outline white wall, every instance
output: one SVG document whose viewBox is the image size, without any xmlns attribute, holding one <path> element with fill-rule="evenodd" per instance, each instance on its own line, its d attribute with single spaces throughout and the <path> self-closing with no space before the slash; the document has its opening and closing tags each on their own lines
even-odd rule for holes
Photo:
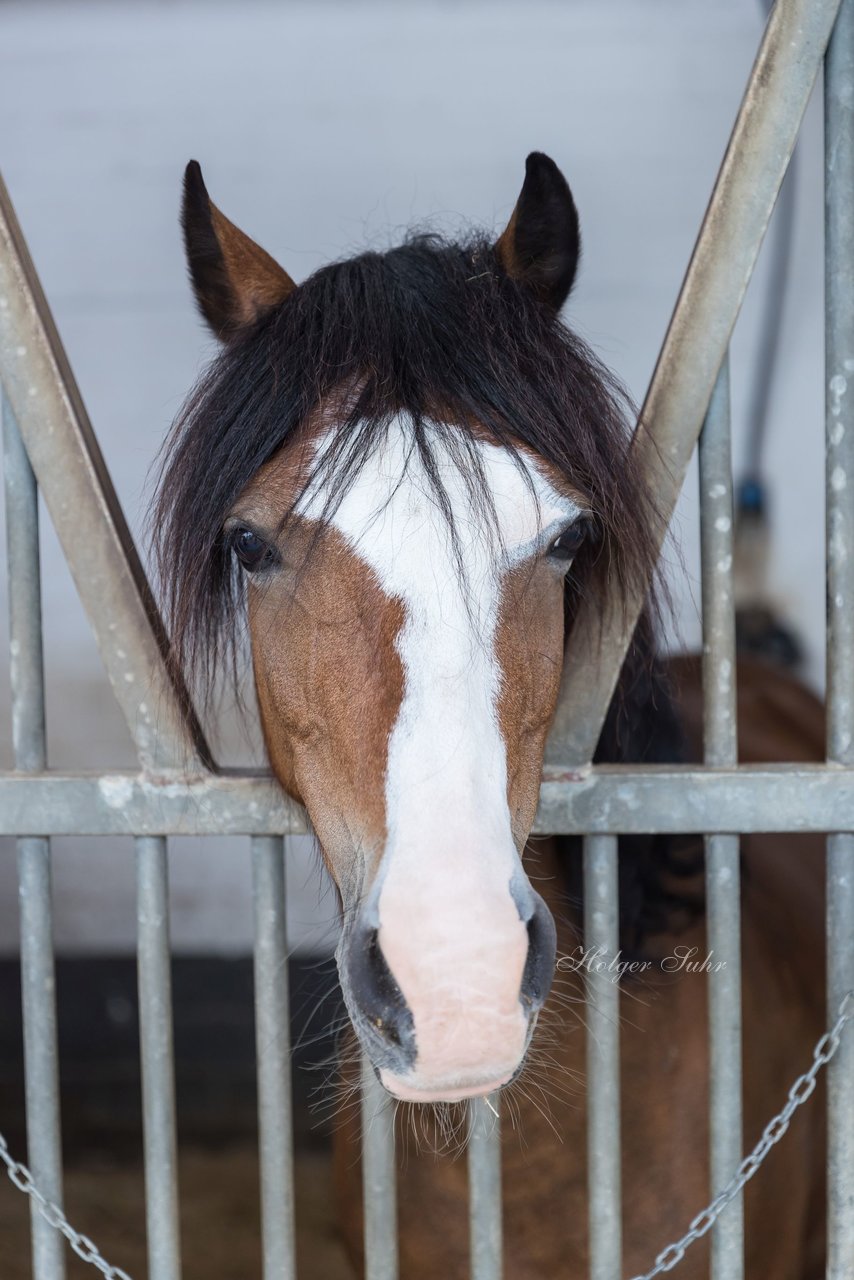
<svg viewBox="0 0 854 1280">
<path fill-rule="evenodd" d="M 528 150 L 545 149 L 563 166 L 577 197 L 584 233 L 583 272 L 566 317 L 642 398 L 749 69 L 761 26 L 759 0 L 592 0 L 461 3 L 415 0 L 408 3 L 147 3 L 0 4 L 0 162 L 132 528 L 141 534 L 147 472 L 182 397 L 212 350 L 194 314 L 181 256 L 177 219 L 181 172 L 188 157 L 199 158 L 215 201 L 300 279 L 328 259 L 393 241 L 404 227 L 427 220 L 447 230 L 472 222 L 499 226 L 512 208 Z M 823 612 L 822 530 L 821 119 L 813 103 L 801 147 L 797 244 L 768 463 L 775 503 L 773 582 L 807 638 L 812 678 L 822 681 Z M 51 530 L 44 530 L 51 764 L 77 767 L 131 764 L 132 752 Z M 172 860 L 174 938 L 179 949 L 245 949 L 250 941 L 248 857 L 243 841 L 179 841 Z M 57 841 L 57 937 L 63 951 L 130 947 L 133 938 L 132 851 L 129 842 Z M 335 901 L 321 887 L 315 856 L 297 841 L 290 856 L 291 938 L 298 946 L 328 945 Z M 672 551 L 680 634 L 696 644 L 696 508 L 692 476 L 675 524 L 685 566 Z M 739 438 L 755 338 L 755 298 L 749 299 L 734 351 L 735 430 Z M 15 853 L 8 843 L 0 849 L 0 950 L 16 946 Z M 1 683 L 2 709 L 8 725 L 8 687 Z M 229 751 L 246 755 L 229 729 Z"/>
</svg>

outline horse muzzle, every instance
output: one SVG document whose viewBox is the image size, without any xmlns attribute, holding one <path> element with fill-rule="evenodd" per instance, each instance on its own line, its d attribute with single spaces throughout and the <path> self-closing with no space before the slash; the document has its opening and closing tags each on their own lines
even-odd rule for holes
<svg viewBox="0 0 854 1280">
<path fill-rule="evenodd" d="M 403 1100 L 421 1102 L 456 1101 L 497 1090 L 518 1074 L 538 1013 L 550 989 L 555 963 L 555 926 L 548 908 L 521 873 L 501 895 L 456 895 L 437 912 L 422 904 L 386 901 L 383 894 L 371 894 L 342 941 L 338 960 L 346 1003 L 358 1037 L 387 1091 Z"/>
</svg>

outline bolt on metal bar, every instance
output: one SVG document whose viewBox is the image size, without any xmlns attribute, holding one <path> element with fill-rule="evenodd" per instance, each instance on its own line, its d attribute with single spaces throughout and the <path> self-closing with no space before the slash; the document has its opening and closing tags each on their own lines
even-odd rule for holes
<svg viewBox="0 0 854 1280">
<path fill-rule="evenodd" d="M 838 765 L 854 764 L 854 205 L 854 2 L 844 0 L 827 54 L 825 73 L 825 154 L 826 462 L 828 761 Z M 849 1026 L 828 1074 L 828 1280 L 848 1280 L 854 1273 L 854 1037 Z M 827 841 L 827 918 L 828 1008 L 835 1010 L 847 990 L 854 988 L 854 835 L 838 829 Z"/>
<path fill-rule="evenodd" d="M 733 572 L 733 503 L 731 443 L 729 357 L 727 353 L 717 379 L 699 441 L 699 465 L 703 641 L 704 761 L 709 767 L 737 765 L 736 656 Z M 712 968 L 708 975 L 711 1157 L 710 1172 L 712 1197 L 717 1196 L 730 1182 L 741 1162 L 743 1140 L 742 1107 L 741 911 L 739 836 L 731 834 L 710 834 L 705 837 L 706 919 L 707 947 L 724 968 Z M 712 1231 L 711 1280 L 741 1280 L 744 1273 L 744 1236 L 743 1197 L 740 1191 L 721 1214 Z"/>
<path fill-rule="evenodd" d="M 5 187 L 0 178 L 0 376 L 96 639 L 113 689 L 143 764 L 153 768 L 184 767 L 191 771 L 209 761 L 209 751 L 185 695 L 166 665 L 168 643 L 147 581 Z"/>
<path fill-rule="evenodd" d="M 657 501 L 659 542 L 663 542 L 717 376 L 755 262 L 839 6 L 839 0 L 788 0 L 772 10 L 638 423 L 632 449 Z M 591 761 L 643 600 L 641 592 L 623 608 L 614 600 L 603 619 L 599 592 L 587 592 L 569 640 L 560 697 L 547 752 L 548 761 L 578 767 Z"/>
<path fill-rule="evenodd" d="M 379 1081 L 367 1056 L 363 1052 L 361 1071 L 362 1160 L 365 1280 L 398 1280 L 397 1206 L 394 1127 L 394 1102 Z"/>
<path fill-rule="evenodd" d="M 277 836 L 256 836 L 251 841 L 254 917 L 254 968 L 263 1259 L 263 1280 L 293 1280 L 296 1274 L 294 1214 L 293 1140 L 290 1048 L 290 1016 L 286 930 L 286 892 L 283 837 Z"/>
<path fill-rule="evenodd" d="M 157 835 L 136 838 L 138 941 L 138 974 L 148 1258 L 148 1280 L 180 1280 L 181 1272 L 178 1203 L 175 1095 L 169 928 L 167 841 Z"/>
<path fill-rule="evenodd" d="M 48 838 L 26 835 L 17 840 L 21 944 L 21 965 L 28 1156 L 33 1175 L 46 1196 L 62 1205 L 62 1167 L 51 882 L 51 852 Z M 36 481 L 9 402 L 0 389 L 2 404 L 11 662 L 12 734 L 16 770 L 36 772 L 44 770 L 47 763 L 41 605 L 38 500 Z M 65 1273 L 64 1241 L 33 1207 L 31 1222 L 34 1280 L 63 1280 Z"/>
<path fill-rule="evenodd" d="M 619 950 L 618 850 L 616 835 L 587 835 L 584 841 L 584 948 L 602 959 L 605 965 L 587 965 L 585 975 L 587 1015 L 586 1044 L 588 1201 L 590 1244 L 590 1280 L 622 1280 L 622 1239 L 620 1118 L 619 983 L 604 969 Z"/>
<path fill-rule="evenodd" d="M 468 1106 L 469 1120 L 468 1166 L 469 1188 L 471 1280 L 503 1280 L 503 1247 L 501 1181 L 501 1133 L 498 1091 L 485 1098 L 472 1099 Z"/>
</svg>

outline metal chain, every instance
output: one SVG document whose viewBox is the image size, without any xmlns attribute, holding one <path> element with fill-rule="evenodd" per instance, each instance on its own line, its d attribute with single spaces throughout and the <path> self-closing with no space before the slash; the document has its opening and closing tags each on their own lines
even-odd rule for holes
<svg viewBox="0 0 854 1280">
<path fill-rule="evenodd" d="M 688 1232 L 678 1241 L 670 1244 L 656 1257 L 654 1268 L 632 1280 L 649 1280 L 672 1269 L 682 1260 L 688 1247 L 708 1233 L 723 1211 L 761 1166 L 771 1149 L 785 1134 L 795 1111 L 809 1099 L 815 1088 L 819 1071 L 832 1060 L 840 1045 L 842 1029 L 854 1016 L 854 992 L 849 991 L 841 1003 L 837 1019 L 832 1028 L 822 1036 L 815 1046 L 812 1067 L 797 1079 L 790 1089 L 785 1107 L 769 1122 L 754 1149 L 742 1162 L 733 1178 L 723 1191 L 691 1221 Z M 73 1229 L 58 1206 L 47 1200 L 34 1184 L 30 1170 L 11 1158 L 5 1138 L 0 1133 L 0 1157 L 13 1184 L 33 1201 L 42 1217 L 63 1234 L 79 1257 L 99 1270 L 107 1280 L 132 1280 L 126 1272 L 107 1263 L 91 1239 Z"/>
<path fill-rule="evenodd" d="M 132 1280 L 125 1271 L 107 1263 L 92 1240 L 74 1230 L 59 1207 L 46 1199 L 34 1183 L 32 1175 L 26 1166 L 12 1159 L 4 1136 L 0 1133 L 0 1159 L 5 1165 L 12 1184 L 30 1198 L 43 1218 L 66 1238 L 74 1251 L 82 1260 L 98 1269 L 107 1280 Z"/>
<path fill-rule="evenodd" d="M 797 1079 L 789 1091 L 788 1100 L 782 1111 L 769 1122 L 754 1149 L 745 1157 L 732 1179 L 717 1197 L 691 1221 L 688 1232 L 678 1241 L 670 1244 L 656 1257 L 654 1267 L 644 1275 L 635 1276 L 632 1280 L 650 1280 L 676 1266 L 682 1259 L 688 1247 L 707 1233 L 727 1206 L 738 1194 L 747 1182 L 758 1170 L 773 1146 L 785 1135 L 794 1112 L 813 1094 L 819 1072 L 833 1057 L 841 1044 L 841 1033 L 846 1023 L 854 1019 L 854 991 L 849 991 L 841 1002 L 837 1019 L 832 1028 L 822 1036 L 815 1046 L 811 1069 Z"/>
</svg>

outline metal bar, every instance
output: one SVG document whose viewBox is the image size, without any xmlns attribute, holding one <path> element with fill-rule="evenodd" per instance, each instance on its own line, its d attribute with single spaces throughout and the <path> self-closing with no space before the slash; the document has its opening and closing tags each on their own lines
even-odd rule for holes
<svg viewBox="0 0 854 1280">
<path fill-rule="evenodd" d="M 622 1280 L 622 1250 L 620 1126 L 619 985 L 606 970 L 607 964 L 586 966 L 585 978 L 587 1013 L 587 1161 L 590 1251 L 590 1280 Z M 584 842 L 584 948 L 588 954 L 592 951 L 606 961 L 619 953 L 618 849 L 616 836 L 588 835 Z"/>
<path fill-rule="evenodd" d="M 727 353 L 717 379 L 699 442 L 699 463 L 703 638 L 704 761 L 711 767 L 737 764 L 736 652 L 733 574 L 733 506 L 731 447 L 729 359 Z M 705 837 L 706 918 L 707 946 L 724 967 L 708 972 L 710 1051 L 710 1176 L 712 1196 L 719 1194 L 735 1174 L 743 1156 L 740 859 L 738 835 L 712 834 Z M 744 1235 L 743 1198 L 740 1194 L 727 1207 L 712 1230 L 711 1280 L 741 1280 L 744 1274 Z"/>
<path fill-rule="evenodd" d="M 209 761 L 209 752 L 185 694 L 170 674 L 165 657 L 168 645 L 159 615 L 5 187 L 0 178 L 0 378 L 13 409 L 34 470 L 93 630 L 112 686 L 144 765 L 156 768 L 184 766 L 189 770 Z"/>
<path fill-rule="evenodd" d="M 503 1245 L 501 1179 L 501 1131 L 499 1111 L 499 1093 L 495 1092 L 486 1098 L 472 1099 L 469 1104 L 469 1133 L 468 1158 L 471 1280 L 503 1280 Z"/>
<path fill-rule="evenodd" d="M 637 466 L 644 470 L 655 497 L 660 520 L 656 536 L 663 541 L 728 343 L 831 31 L 840 0 L 793 0 L 774 4 L 641 414 L 633 445 Z M 590 591 L 585 597 L 568 643 L 560 698 L 546 758 L 578 766 L 591 760 L 643 600 L 642 592 L 621 607 L 613 600 L 604 618 L 600 593 Z"/>
<path fill-rule="evenodd" d="M 148 1280 L 180 1280 L 181 1272 L 178 1203 L 174 1065 L 170 963 L 167 845 L 165 838 L 147 836 L 136 839 L 138 938 L 138 973 L 148 1257 Z"/>
<path fill-rule="evenodd" d="M 363 1053 L 361 1073 L 362 1158 L 365 1280 L 398 1280 L 397 1208 L 393 1100 L 380 1083 L 368 1058 Z"/>
<path fill-rule="evenodd" d="M 766 249 L 768 283 L 762 301 L 759 345 L 751 374 L 744 473 L 746 478 L 759 481 L 762 473 L 762 454 L 770 424 L 771 397 L 776 385 L 776 375 L 781 349 L 781 338 L 790 273 L 794 236 L 797 187 L 798 152 L 795 147 L 779 192 L 770 229 L 770 241 Z M 776 0 L 760 0 L 766 19 Z"/>
<path fill-rule="evenodd" d="M 854 831 L 854 767 L 828 768 L 820 764 L 762 765 L 710 770 L 699 766 L 599 766 L 582 774 L 556 768 L 545 769 L 534 833 L 705 833 L 712 829 L 733 833 Z M 18 836 L 38 831 L 48 835 L 221 835 L 296 834 L 306 831 L 304 817 L 267 775 L 212 777 L 200 780 L 177 777 L 160 786 L 145 774 L 124 773 L 106 776 L 50 773 L 34 777 L 0 772 L 0 834 Z"/>
<path fill-rule="evenodd" d="M 293 1280 L 296 1274 L 294 1223 L 293 1143 L 291 1087 L 290 1032 L 284 843 L 281 836 L 256 836 L 251 841 L 254 913 L 254 966 L 263 1257 L 263 1280 Z"/>
<path fill-rule="evenodd" d="M 6 534 L 7 540 L 10 645 L 10 674 L 12 690 L 12 735 L 16 770 L 41 773 L 46 767 L 46 745 L 38 500 L 36 480 L 9 402 L 1 388 L 3 430 Z"/>
<path fill-rule="evenodd" d="M 828 1068 L 828 1247 L 827 1280 L 849 1280 L 854 1273 L 854 1036 L 850 1023 L 845 1029 L 839 1050 Z M 854 989 L 854 835 L 837 833 L 828 838 L 827 861 L 827 881 L 828 1017 L 835 1018 L 845 993 Z"/>
<path fill-rule="evenodd" d="M 50 845 L 46 837 L 33 835 L 17 841 L 21 945 L 21 965 L 28 1161 L 37 1186 L 48 1199 L 62 1207 L 63 1190 L 53 936 Z M 38 772 L 46 767 L 46 747 L 37 486 L 9 401 L 0 393 L 2 404 L 11 662 L 12 732 L 16 769 Z M 63 1239 L 32 1206 L 31 1223 L 34 1280 L 64 1280 L 65 1255 Z"/>
<path fill-rule="evenodd" d="M 31 837 L 18 840 L 22 999 L 23 1009 L 28 1162 L 36 1185 L 47 1199 L 62 1207 L 63 1195 L 52 912 L 50 845 L 46 838 Z M 30 1206 L 34 1280 L 62 1280 L 65 1275 L 64 1242 L 58 1232 L 41 1217 L 34 1203 Z"/>
<path fill-rule="evenodd" d="M 737 762 L 736 675 L 736 654 L 733 573 L 733 493 L 732 489 L 729 358 L 727 354 L 721 366 L 699 442 L 700 519 L 703 641 L 704 759 L 708 766 L 734 766 Z"/>
<path fill-rule="evenodd" d="M 850 196 L 854 187 L 854 2 L 844 0 L 828 51 L 825 72 L 825 167 L 826 459 L 828 760 L 844 767 L 854 763 L 854 410 L 850 385 L 854 369 L 854 210 Z M 848 1027 L 838 1053 L 828 1068 L 828 1280 L 847 1280 L 854 1272 L 854 1037 Z M 828 839 L 827 904 L 828 1008 L 832 1020 L 846 991 L 854 989 L 854 835 L 834 834 Z"/>
</svg>

